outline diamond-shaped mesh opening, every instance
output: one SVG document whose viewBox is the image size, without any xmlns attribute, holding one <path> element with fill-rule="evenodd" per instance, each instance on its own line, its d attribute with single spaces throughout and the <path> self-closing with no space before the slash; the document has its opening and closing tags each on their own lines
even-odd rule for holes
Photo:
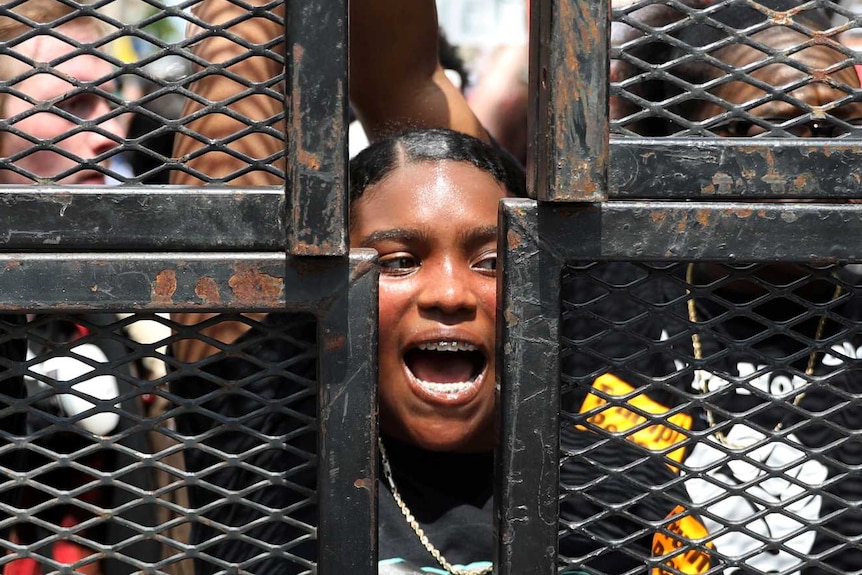
<svg viewBox="0 0 862 575">
<path fill-rule="evenodd" d="M 316 565 L 317 404 L 315 319 L 305 314 L 183 316 L 191 320 L 180 324 L 156 314 L 8 314 L 0 317 L 0 513 L 0 573 L 160 573 L 176 575 L 228 572 L 311 573 Z"/>
<path fill-rule="evenodd" d="M 708 263 L 642 264 L 615 262 L 569 265 L 563 275 L 562 364 L 563 368 L 560 525 L 561 565 L 581 566 L 591 573 L 642 573 L 645 564 L 666 573 L 816 573 L 857 573 L 862 558 L 857 544 L 862 531 L 858 474 L 862 413 L 857 373 L 862 339 L 862 269 L 856 265 L 822 267 L 784 263 L 728 266 Z"/>
<path fill-rule="evenodd" d="M 824 0 L 801 2 L 790 0 L 676 0 L 623 3 L 613 10 L 611 82 L 611 130 L 623 135 L 741 137 L 859 137 L 862 120 L 862 105 L 859 101 L 859 78 L 853 65 L 862 63 L 853 48 L 853 37 L 862 31 L 862 19 L 848 9 Z"/>
<path fill-rule="evenodd" d="M 276 185 L 284 178 L 283 89 L 283 1 L 262 5 L 242 2 L 204 5 L 196 0 L 177 3 L 145 0 L 112 0 L 92 3 L 67 0 L 26 0 L 0 5 L 0 98 L 5 162 L 0 173 L 0 184 L 54 183 L 87 186 L 116 183 L 167 183 L 172 172 L 186 172 L 184 183 L 227 182 L 253 171 L 262 175 L 255 182 Z M 218 174 L 197 172 L 198 159 L 211 151 L 220 157 Z M 209 101 L 195 94 L 200 82 L 209 82 L 218 77 L 217 99 Z M 221 117 L 217 135 L 211 127 L 204 136 L 198 131 L 204 117 Z M 174 136 L 179 133 L 187 135 L 183 148 L 173 152 Z M 235 34 L 241 29 L 252 31 L 245 40 Z M 256 73 L 247 70 L 251 59 L 255 59 Z M 268 118 L 261 110 L 272 110 Z"/>
</svg>

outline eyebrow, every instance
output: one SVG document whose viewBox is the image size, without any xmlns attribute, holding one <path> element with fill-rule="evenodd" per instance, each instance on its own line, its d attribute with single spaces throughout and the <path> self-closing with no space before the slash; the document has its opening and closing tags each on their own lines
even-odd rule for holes
<svg viewBox="0 0 862 575">
<path fill-rule="evenodd" d="M 465 243 L 470 244 L 482 244 L 496 239 L 497 235 L 497 225 L 488 225 L 462 230 L 459 234 L 459 239 Z"/>
<path fill-rule="evenodd" d="M 359 243 L 359 247 L 372 247 L 374 244 L 385 241 L 409 241 L 426 239 L 429 235 L 427 230 L 415 228 L 392 228 L 388 229 L 375 231 L 362 238 Z"/>
<path fill-rule="evenodd" d="M 427 240 L 430 236 L 429 230 L 418 228 L 389 228 L 391 229 L 378 230 L 371 233 L 361 239 L 358 247 L 371 247 L 377 243 L 387 241 L 395 241 L 408 242 L 420 240 Z M 494 240 L 497 235 L 497 225 L 488 225 L 479 227 L 465 229 L 459 232 L 459 240 L 465 243 L 474 244 L 478 244 L 488 242 Z"/>
</svg>

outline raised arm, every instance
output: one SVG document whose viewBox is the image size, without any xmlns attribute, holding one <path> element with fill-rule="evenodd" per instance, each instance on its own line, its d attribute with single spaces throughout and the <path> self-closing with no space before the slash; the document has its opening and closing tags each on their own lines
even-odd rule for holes
<svg viewBox="0 0 862 575">
<path fill-rule="evenodd" d="M 186 128 L 195 134 L 177 134 L 173 155 L 188 167 L 212 179 L 219 179 L 232 185 L 255 186 L 282 184 L 284 142 L 282 138 L 259 130 L 250 131 L 248 121 L 259 122 L 280 133 L 284 131 L 281 116 L 285 102 L 273 84 L 283 70 L 283 65 L 275 57 L 249 56 L 250 46 L 269 47 L 280 56 L 284 55 L 283 30 L 284 3 L 259 13 L 252 13 L 247 6 L 267 6 L 263 0 L 246 0 L 239 5 L 227 0 L 205 0 L 192 11 L 203 24 L 190 27 L 188 34 L 191 39 L 215 27 L 227 25 L 226 31 L 238 38 L 226 38 L 217 32 L 201 40 L 194 48 L 195 54 L 209 64 L 228 65 L 226 70 L 238 79 L 230 79 L 221 68 L 207 71 L 188 88 L 196 95 L 186 100 L 182 117 L 189 117 L 205 109 L 204 102 L 225 105 L 236 117 L 217 111 L 210 111 L 186 124 Z M 201 179 L 190 173 L 175 173 L 171 183 L 187 185 L 201 185 Z M 214 141 L 225 142 L 230 151 L 204 150 L 207 143 Z M 249 170 L 249 159 L 262 161 L 264 165 Z M 196 71 L 199 75 L 204 69 L 199 66 Z"/>
<path fill-rule="evenodd" d="M 350 101 L 372 142 L 407 128 L 444 127 L 460 131 L 488 140 L 488 136 L 461 93 L 446 77 L 437 57 L 438 26 L 435 0 L 352 0 L 350 10 Z"/>
</svg>

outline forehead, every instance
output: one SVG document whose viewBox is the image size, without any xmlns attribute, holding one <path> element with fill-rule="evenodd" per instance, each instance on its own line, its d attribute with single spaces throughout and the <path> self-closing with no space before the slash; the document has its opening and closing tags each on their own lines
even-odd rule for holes
<svg viewBox="0 0 862 575">
<path fill-rule="evenodd" d="M 77 50 L 75 46 L 65 39 L 45 34 L 40 34 L 14 46 L 14 51 L 38 63 L 49 63 L 60 60 L 63 60 L 51 68 L 59 74 L 79 81 L 88 82 L 97 81 L 109 74 L 112 68 L 111 64 L 95 54 L 84 54 L 63 58 L 71 55 Z M 99 39 L 99 35 L 95 28 L 84 23 L 73 22 L 57 28 L 59 35 L 80 43 L 90 43 Z M 63 79 L 48 73 L 39 73 L 20 82 L 19 86 L 28 83 L 60 83 L 68 85 Z M 10 78 L 23 74 L 31 68 L 28 64 L 14 58 L 8 58 Z"/>
<path fill-rule="evenodd" d="M 751 110 L 753 114 L 765 117 L 791 117 L 805 112 L 798 105 L 811 106 L 840 117 L 859 116 L 862 106 L 858 103 L 846 103 L 836 109 L 834 102 L 846 98 L 847 94 L 859 87 L 859 80 L 851 63 L 839 66 L 849 60 L 839 52 L 827 46 L 817 45 L 794 51 L 797 46 L 811 41 L 808 37 L 798 32 L 783 27 L 773 27 L 751 38 L 775 50 L 788 50 L 788 64 L 774 63 L 758 67 L 756 63 L 765 61 L 769 56 L 753 46 L 738 44 L 720 50 L 715 54 L 719 59 L 737 69 L 756 66 L 749 74 L 751 78 L 771 86 L 798 86 L 787 94 L 793 99 L 773 98 Z M 764 98 L 767 92 L 751 83 L 740 81 L 725 82 L 712 91 L 715 95 L 733 104 L 743 104 Z M 714 106 L 705 106 L 707 113 L 702 114 L 702 119 L 718 112 Z M 792 99 L 798 100 L 798 104 L 793 103 Z"/>
<path fill-rule="evenodd" d="M 505 188 L 489 174 L 465 162 L 442 161 L 413 163 L 398 167 L 381 181 L 369 187 L 360 198 L 353 203 L 351 214 L 356 225 L 381 227 L 403 225 L 407 222 L 417 225 L 440 223 L 458 220 L 463 223 L 475 222 L 477 226 L 495 224 L 499 200 L 506 196 Z"/>
</svg>

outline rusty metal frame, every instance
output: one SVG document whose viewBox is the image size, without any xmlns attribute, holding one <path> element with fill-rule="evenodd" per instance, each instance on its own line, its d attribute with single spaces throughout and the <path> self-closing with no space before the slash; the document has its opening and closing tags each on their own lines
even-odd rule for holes
<svg viewBox="0 0 862 575">
<path fill-rule="evenodd" d="M 611 8 L 609 0 L 594 3 L 575 0 L 545 0 L 531 3 L 531 101 L 536 103 L 529 116 L 533 163 L 528 168 L 528 185 L 531 197 L 550 202 L 598 202 L 610 199 L 763 198 L 808 199 L 862 198 L 858 177 L 853 176 L 853 167 L 859 163 L 859 152 L 853 138 L 836 140 L 765 138 L 752 139 L 672 138 L 638 138 L 611 135 L 608 117 L 608 96 L 614 93 L 609 83 L 610 35 Z"/>
<path fill-rule="evenodd" d="M 533 160 L 528 167 L 527 182 L 531 197 L 547 201 L 568 201 L 595 202 L 607 199 L 607 187 L 609 150 L 608 105 L 609 29 L 610 0 L 587 1 L 579 0 L 544 0 L 531 2 L 530 29 L 530 101 L 534 104 L 528 117 L 529 142 Z"/>
<path fill-rule="evenodd" d="M 557 572 L 559 478 L 561 274 L 567 262 L 650 261 L 772 262 L 845 263 L 862 260 L 862 206 L 855 204 L 828 205 L 807 203 L 762 204 L 743 202 L 608 202 L 593 204 L 555 204 L 513 199 L 504 201 L 501 210 L 500 246 L 502 278 L 499 296 L 498 372 L 500 376 L 499 400 L 501 439 L 498 450 L 496 527 L 498 538 L 495 561 L 502 574 L 528 573 L 550 575 Z"/>
<path fill-rule="evenodd" d="M 377 279 L 376 254 L 370 250 L 349 250 L 347 231 L 347 1 L 341 0 L 290 4 L 285 17 L 285 74 L 248 90 L 276 97 L 288 92 L 284 113 L 272 121 L 286 117 L 286 179 L 284 187 L 250 189 L 206 186 L 188 188 L 127 185 L 89 189 L 39 185 L 2 188 L 0 199 L 0 309 L 18 312 L 85 311 L 154 312 L 302 312 L 314 315 L 317 321 L 318 443 L 317 447 L 318 573 L 376 573 L 377 513 Z M 172 53 L 207 69 L 180 80 L 157 79 L 131 65 L 118 66 L 115 76 L 131 72 L 156 82 L 156 92 L 105 117 L 113 117 L 130 110 L 160 121 L 158 115 L 142 106 L 150 100 L 169 95 L 192 96 L 184 86 L 204 72 L 231 76 L 231 72 L 191 55 L 188 41 L 163 46 L 159 57 Z M 164 119 L 160 132 L 183 132 L 182 119 Z M 253 166 L 270 174 L 279 173 L 275 155 Z M 279 59 L 269 46 L 249 46 L 248 53 Z M 138 141 L 127 140 L 107 155 L 143 148 Z M 236 116 L 229 103 L 209 105 L 210 111 Z M 167 157 L 159 170 L 190 170 Z M 105 42 L 129 32 L 114 20 L 103 18 L 118 26 Z M 272 125 L 248 127 L 280 138 Z M 270 11 L 277 1 L 264 6 L 252 6 L 248 13 Z M 170 566 L 161 561 L 144 569 L 155 573 Z M 233 39 L 229 27 L 213 33 Z M 98 16 L 91 7 L 81 6 L 80 11 Z M 211 146 L 223 149 L 229 142 L 216 141 Z"/>
<path fill-rule="evenodd" d="M 287 58 L 287 76 L 289 91 L 287 118 L 288 163 L 287 184 L 288 208 L 285 219 L 290 254 L 300 256 L 323 255 L 344 255 L 348 248 L 347 224 L 348 200 L 346 191 L 348 154 L 345 136 L 348 124 L 347 103 L 347 42 L 348 2 L 344 0 L 329 0 L 325 2 L 307 2 L 291 4 L 286 16 Z"/>
<path fill-rule="evenodd" d="M 376 397 L 377 285 L 376 254 L 370 250 L 353 250 L 348 257 L 287 258 L 280 252 L 134 253 L 54 253 L 12 252 L 0 255 L 0 309 L 30 311 L 108 310 L 113 311 L 301 311 L 314 314 L 318 321 L 319 434 L 318 443 L 319 573 L 376 573 L 376 536 L 377 444 Z M 58 198 L 46 194 L 42 199 L 54 207 Z M 80 246 L 82 238 L 69 238 L 69 245 Z M 349 523 L 342 520 L 346 512 L 352 518 Z"/>
</svg>

